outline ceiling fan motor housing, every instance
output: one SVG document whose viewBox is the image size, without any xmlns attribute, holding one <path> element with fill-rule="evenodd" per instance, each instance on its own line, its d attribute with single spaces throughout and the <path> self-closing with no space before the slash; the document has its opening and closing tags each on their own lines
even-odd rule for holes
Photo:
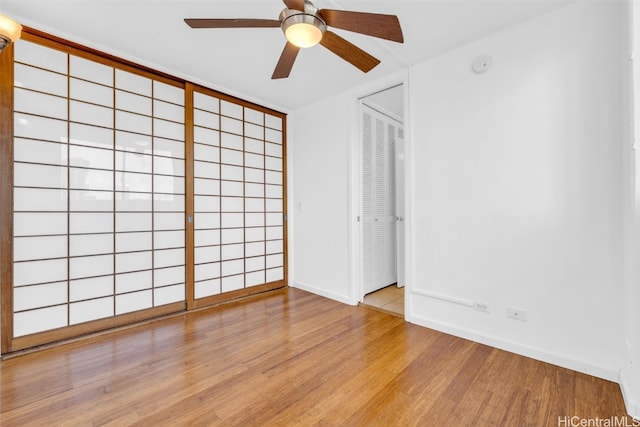
<svg viewBox="0 0 640 427">
<path fill-rule="evenodd" d="M 318 43 L 328 28 L 326 24 L 317 14 L 317 8 L 310 3 L 305 2 L 305 10 L 301 11 L 292 9 L 283 9 L 279 16 L 281 23 L 281 28 L 288 40 L 293 41 L 296 37 L 292 35 L 292 32 L 301 31 L 303 27 L 304 35 L 299 43 L 293 42 L 300 47 L 309 47 Z M 312 36 L 308 41 L 306 36 Z"/>
</svg>

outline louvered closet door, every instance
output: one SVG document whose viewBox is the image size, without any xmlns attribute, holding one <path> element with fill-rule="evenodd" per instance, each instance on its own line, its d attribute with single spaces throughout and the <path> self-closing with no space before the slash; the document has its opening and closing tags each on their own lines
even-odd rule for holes
<svg viewBox="0 0 640 427">
<path fill-rule="evenodd" d="M 361 209 L 362 227 L 362 272 L 364 292 L 369 293 L 396 282 L 396 207 L 395 138 L 397 126 L 392 120 L 363 104 L 361 117 L 362 199 Z"/>
<path fill-rule="evenodd" d="M 194 115 L 194 290 L 195 307 L 217 301 L 283 286 L 285 282 L 284 178 L 283 119 L 209 94 L 196 91 L 193 95 Z"/>
</svg>

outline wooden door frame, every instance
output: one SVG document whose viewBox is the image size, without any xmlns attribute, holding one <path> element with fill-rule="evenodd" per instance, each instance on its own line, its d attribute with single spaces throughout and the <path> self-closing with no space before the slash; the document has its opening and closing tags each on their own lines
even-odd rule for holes
<svg viewBox="0 0 640 427">
<path fill-rule="evenodd" d="M 13 88 L 14 83 L 13 52 L 13 42 L 0 53 L 0 203 L 0 321 L 2 326 L 0 330 L 1 339 L 0 346 L 1 354 L 10 350 L 13 337 L 13 198 L 13 161 L 14 157 L 13 138 L 14 133 L 13 102 L 14 95 Z"/>
<path fill-rule="evenodd" d="M 169 314 L 194 309 L 228 300 L 287 286 L 288 280 L 287 201 L 286 154 L 286 114 L 245 100 L 210 89 L 198 86 L 185 80 L 79 44 L 29 27 L 23 27 L 23 39 L 134 73 L 150 76 L 155 80 L 185 89 L 185 218 L 193 218 L 193 93 L 195 89 L 208 92 L 221 99 L 282 118 L 283 172 L 283 280 L 223 294 L 199 302 L 194 299 L 194 237 L 193 222 L 187 221 L 185 228 L 185 300 L 161 306 L 27 335 L 15 338 L 13 333 L 13 165 L 14 113 L 13 109 L 14 65 L 13 44 L 8 45 L 0 54 L 0 272 L 0 351 L 2 355 L 24 349 L 80 336 Z"/>
<path fill-rule="evenodd" d="M 286 147 L 287 137 L 286 114 L 279 112 L 275 110 L 233 97 L 199 85 L 187 83 L 185 90 L 186 103 L 190 103 L 191 109 L 185 120 L 185 125 L 188 129 L 185 141 L 189 146 L 190 157 L 185 159 L 188 163 L 185 167 L 185 180 L 188 180 L 186 199 L 186 216 L 194 218 L 194 143 L 194 118 L 193 103 L 194 93 L 200 93 L 217 98 L 222 101 L 228 101 L 267 114 L 281 118 L 282 122 L 282 140 L 283 156 L 282 160 L 283 190 L 283 279 L 224 293 L 196 299 L 195 294 L 195 232 L 194 221 L 187 221 L 186 240 L 189 244 L 187 248 L 187 264 L 186 268 L 187 274 L 187 310 L 196 309 L 251 295 L 285 287 L 288 285 L 288 254 L 287 195 L 287 166 Z M 190 179 L 186 178 L 188 172 Z"/>
</svg>

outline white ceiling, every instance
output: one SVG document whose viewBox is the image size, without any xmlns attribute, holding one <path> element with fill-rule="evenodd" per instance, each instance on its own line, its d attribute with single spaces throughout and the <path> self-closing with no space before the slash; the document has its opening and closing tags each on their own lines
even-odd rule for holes
<svg viewBox="0 0 640 427">
<path fill-rule="evenodd" d="M 284 6 L 280 0 L 199 0 L 0 0 L 0 11 L 24 24 L 218 90 L 286 112 L 392 73 L 451 49 L 567 4 L 567 0 L 412 0 L 318 0 L 314 2 L 317 7 L 391 14 L 398 16 L 404 32 L 405 44 L 400 44 L 339 30 L 333 30 L 383 62 L 366 75 L 319 45 L 300 52 L 289 79 L 274 80 L 270 78 L 285 43 L 283 33 L 277 28 L 249 29 L 191 29 L 183 22 L 183 18 L 257 18 L 276 19 Z"/>
</svg>

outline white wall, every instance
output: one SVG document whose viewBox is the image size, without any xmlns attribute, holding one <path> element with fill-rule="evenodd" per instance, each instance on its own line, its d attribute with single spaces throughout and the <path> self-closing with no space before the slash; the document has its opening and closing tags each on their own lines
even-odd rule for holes
<svg viewBox="0 0 640 427">
<path fill-rule="evenodd" d="M 289 223 L 290 285 L 347 303 L 353 303 L 350 295 L 349 270 L 349 138 L 352 105 L 349 96 L 339 95 L 291 113 L 288 117 L 288 173 Z"/>
<path fill-rule="evenodd" d="M 640 3 L 632 0 L 629 4 L 629 44 L 626 49 L 635 57 L 631 67 L 626 68 L 623 80 L 628 86 L 626 101 L 628 108 L 625 118 L 628 122 L 627 133 L 623 146 L 623 155 L 624 259 L 624 297 L 625 323 L 624 328 L 626 357 L 622 369 L 620 381 L 628 412 L 636 417 L 640 417 L 640 311 L 637 306 L 640 299 L 640 174 L 637 168 L 640 163 L 640 152 L 633 148 L 633 141 L 640 142 L 640 118 L 638 114 L 640 110 L 640 37 Z"/>
<path fill-rule="evenodd" d="M 408 132 L 413 165 L 410 221 L 413 271 L 406 290 L 411 291 L 407 314 L 408 320 L 616 381 L 624 359 L 622 261 L 622 142 L 624 105 L 622 97 L 624 4 L 620 2 L 578 2 L 410 68 L 410 111 Z M 292 242 L 292 284 L 347 303 L 355 285 L 349 282 L 348 148 L 352 132 L 349 109 L 354 97 L 345 93 L 297 111 L 289 116 L 290 136 Z M 490 304 L 489 315 L 462 305 L 424 296 L 431 293 Z M 470 62 L 480 54 L 492 54 L 494 65 L 486 74 L 471 73 Z M 527 322 L 507 319 L 504 312 L 509 305 L 528 311 Z"/>
<path fill-rule="evenodd" d="M 415 192 L 413 217 L 414 231 L 412 290 L 431 292 L 490 304 L 491 314 L 413 293 L 410 302 L 410 320 L 617 381 L 622 352 L 622 312 L 621 145 L 623 105 L 621 96 L 623 3 L 615 2 L 579 2 L 420 64 L 411 70 L 411 112 Z M 473 74 L 469 63 L 481 53 L 493 56 L 493 67 L 485 74 Z M 527 310 L 528 320 L 523 322 L 505 318 L 507 305 Z"/>
</svg>

